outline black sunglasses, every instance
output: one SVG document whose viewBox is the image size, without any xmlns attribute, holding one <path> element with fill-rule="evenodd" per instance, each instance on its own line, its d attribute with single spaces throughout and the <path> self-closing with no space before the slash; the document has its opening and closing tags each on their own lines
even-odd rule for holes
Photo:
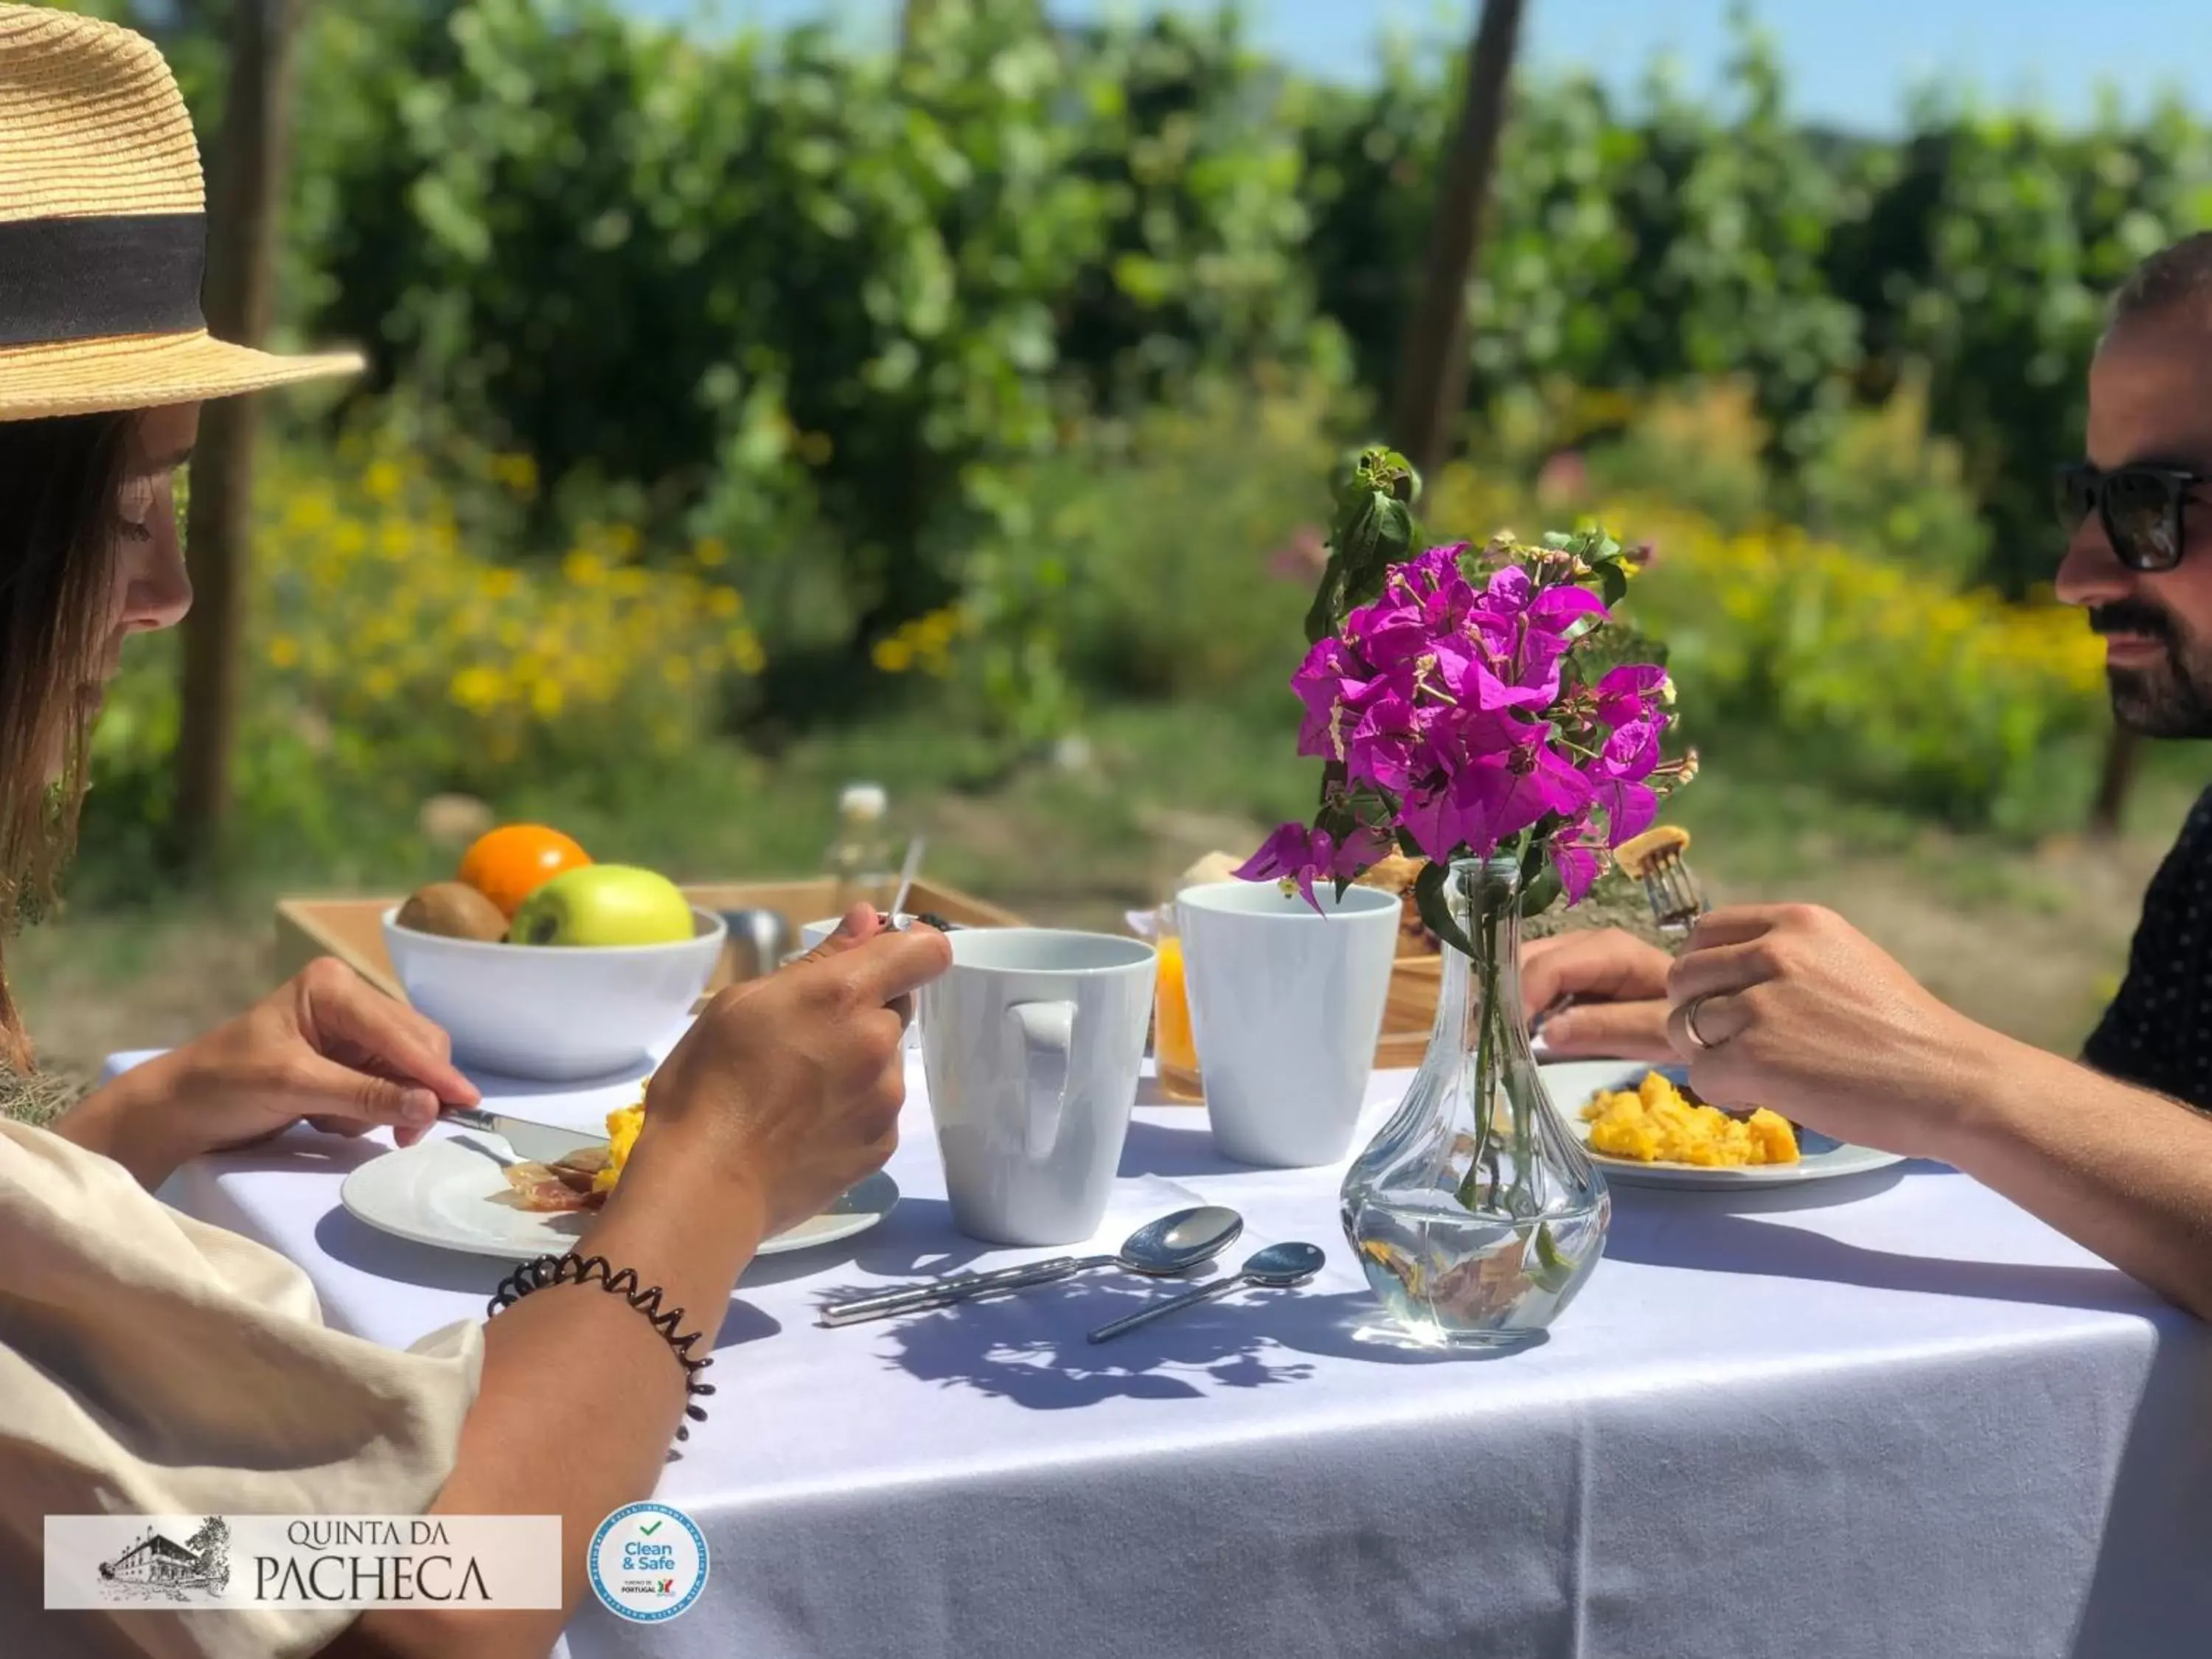
<svg viewBox="0 0 2212 1659">
<path fill-rule="evenodd" d="M 2059 466 L 2055 481 L 2055 506 L 2062 529 L 2071 538 L 2093 511 L 2098 514 L 2118 560 L 2129 569 L 2150 572 L 2169 570 L 2179 563 L 2185 547 L 2185 505 L 2191 490 L 2207 481 L 2205 476 L 2185 470 L 2150 465 L 2124 465 L 2106 472 L 2086 462 Z"/>
</svg>

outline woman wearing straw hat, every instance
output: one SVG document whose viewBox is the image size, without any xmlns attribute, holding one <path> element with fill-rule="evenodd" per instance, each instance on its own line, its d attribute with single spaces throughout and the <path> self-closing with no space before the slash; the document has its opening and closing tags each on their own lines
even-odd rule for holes
<svg viewBox="0 0 2212 1659">
<path fill-rule="evenodd" d="M 293 1654 L 319 1651 L 543 1655 L 583 1594 L 586 1543 L 611 1510 L 647 1494 L 708 1387 L 697 1377 L 736 1279 L 762 1237 L 811 1212 L 884 1159 L 894 1141 L 908 994 L 945 965 L 945 941 L 927 929 L 884 935 L 864 909 L 813 957 L 710 1008 L 651 1082 L 646 1129 L 611 1200 L 563 1267 L 527 1277 L 507 1310 L 393 1352 L 325 1328 L 304 1274 L 269 1250 L 167 1210 L 150 1192 L 197 1153 L 264 1139 L 305 1117 L 325 1130 L 418 1139 L 443 1103 L 474 1102 L 440 1031 L 331 963 L 318 964 L 234 1023 L 109 1085 L 45 1131 L 0 1121 L 0 1629 L 7 1652 Z M 176 624 L 191 599 L 171 488 L 192 446 L 201 402 L 356 368 L 351 356 L 276 357 L 210 338 L 199 319 L 203 183 L 187 113 L 159 52 L 128 30 L 45 9 L 0 3 L 0 914 L 12 915 L 52 879 L 82 787 L 86 732 L 130 635 Z M 155 1601 L 98 1613 L 44 1610 L 43 1519 L 68 1514 L 558 1515 L 564 1604 L 560 1611 L 165 1611 Z M 21 1061 L 28 1053 L 12 1006 L 0 988 L 0 1054 Z"/>
</svg>

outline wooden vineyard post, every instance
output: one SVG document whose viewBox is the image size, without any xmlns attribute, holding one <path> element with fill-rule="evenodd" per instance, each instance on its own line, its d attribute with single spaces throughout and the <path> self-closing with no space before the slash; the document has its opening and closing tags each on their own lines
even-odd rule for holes
<svg viewBox="0 0 2212 1659">
<path fill-rule="evenodd" d="M 1468 374 L 1467 292 L 1478 258 L 1484 212 L 1492 184 L 1524 6 L 1522 0 L 1486 0 L 1470 48 L 1465 94 L 1456 134 L 1445 155 L 1419 297 L 1402 343 L 1392 433 L 1393 443 L 1425 481 L 1449 457 L 1454 428 L 1465 403 Z"/>
<path fill-rule="evenodd" d="M 196 599 L 185 626 L 177 781 L 177 849 L 187 862 L 204 863 L 219 853 L 232 802 L 230 765 L 244 663 L 246 598 L 251 545 L 255 401 L 240 396 L 210 403 L 204 411 L 192 468 L 186 534 Z M 210 234 L 203 302 L 210 333 L 241 344 L 259 345 L 267 334 L 273 291 L 276 219 L 287 161 L 289 91 L 300 0 L 238 0 L 234 15 L 228 99 L 220 143 L 211 170 Z"/>
</svg>

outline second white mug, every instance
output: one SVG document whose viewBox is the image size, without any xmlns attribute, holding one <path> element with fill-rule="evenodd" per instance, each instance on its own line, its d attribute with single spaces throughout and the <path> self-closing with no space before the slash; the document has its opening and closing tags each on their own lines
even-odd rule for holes
<svg viewBox="0 0 2212 1659">
<path fill-rule="evenodd" d="M 1349 1152 L 1381 1030 L 1397 945 L 1401 906 L 1396 896 L 1372 888 L 1349 887 L 1340 901 L 1326 884 L 1316 885 L 1320 913 L 1296 893 L 1286 897 L 1273 883 L 1231 881 L 1184 889 L 1176 899 L 1194 1035 L 1213 1137 L 1220 1152 L 1240 1162 L 1274 1167 L 1308 1167 L 1334 1163 Z"/>
</svg>

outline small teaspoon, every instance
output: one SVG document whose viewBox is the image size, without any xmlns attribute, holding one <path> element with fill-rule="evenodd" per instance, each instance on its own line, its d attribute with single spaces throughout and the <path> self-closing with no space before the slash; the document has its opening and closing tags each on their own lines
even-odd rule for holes
<svg viewBox="0 0 2212 1659">
<path fill-rule="evenodd" d="M 1091 1331 L 1087 1339 L 1093 1343 L 1102 1342 L 1163 1316 L 1224 1295 L 1249 1285 L 1271 1288 L 1292 1288 L 1310 1279 L 1326 1262 L 1325 1253 L 1318 1247 L 1300 1241 L 1268 1245 L 1249 1257 L 1241 1271 L 1235 1276 L 1177 1297 L 1153 1304 Z"/>
</svg>

